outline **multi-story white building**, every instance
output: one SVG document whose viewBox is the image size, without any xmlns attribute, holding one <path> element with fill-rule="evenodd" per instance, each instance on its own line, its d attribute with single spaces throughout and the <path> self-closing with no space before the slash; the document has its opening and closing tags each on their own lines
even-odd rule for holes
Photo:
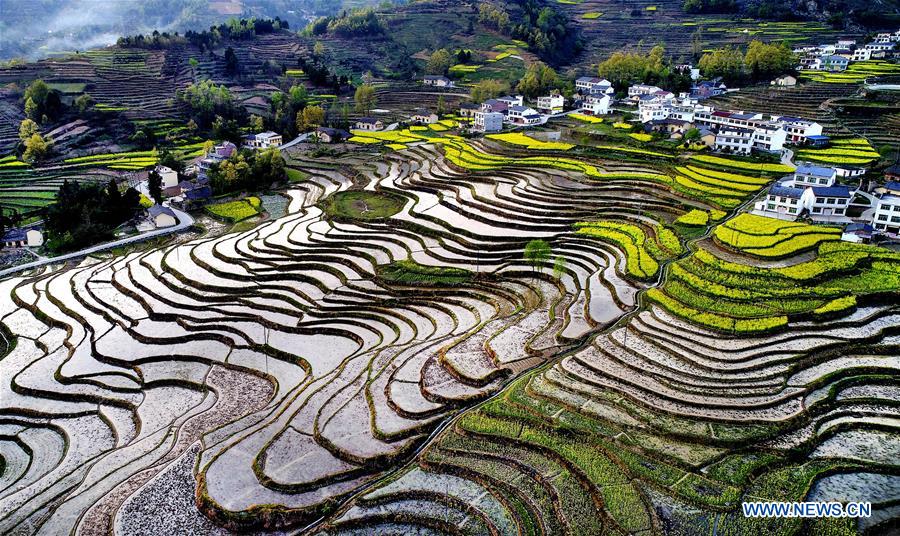
<svg viewBox="0 0 900 536">
<path fill-rule="evenodd" d="M 579 77 L 575 83 L 575 90 L 584 95 L 608 94 L 610 95 L 614 93 L 614 89 L 612 85 L 608 80 L 595 77 L 588 77 Z"/>
<path fill-rule="evenodd" d="M 839 185 L 827 187 L 807 187 L 802 195 L 801 202 L 808 211 L 811 219 L 816 222 L 849 223 L 849 219 L 845 214 L 853 194 L 848 186 Z"/>
<path fill-rule="evenodd" d="M 805 141 L 808 136 L 820 135 L 823 127 L 817 123 L 796 117 L 780 116 L 769 116 L 759 113 L 753 113 L 722 111 L 711 110 L 699 110 L 695 113 L 694 122 L 701 126 L 716 129 L 730 126 L 753 129 L 761 127 L 774 126 L 779 126 L 786 131 L 786 142 L 801 143 Z"/>
<path fill-rule="evenodd" d="M 497 100 L 501 102 L 506 103 L 508 107 L 517 106 L 524 106 L 524 97 L 520 95 L 514 96 L 508 96 L 498 97 Z"/>
<path fill-rule="evenodd" d="M 632 100 L 637 101 L 640 96 L 645 95 L 649 95 L 658 92 L 663 91 L 660 87 L 643 84 L 636 84 L 628 87 L 628 98 Z"/>
<path fill-rule="evenodd" d="M 804 164 L 800 164 L 796 169 L 794 175 L 793 182 L 795 186 L 800 187 L 814 186 L 819 187 L 830 187 L 835 184 L 837 173 L 835 169 L 827 167 Z"/>
<path fill-rule="evenodd" d="M 563 112 L 565 101 L 564 96 L 556 94 L 557 95 L 542 96 L 537 99 L 537 110 L 546 114 L 553 114 Z"/>
<path fill-rule="evenodd" d="M 878 231 L 896 234 L 900 234 L 900 196 L 889 194 L 884 194 L 878 201 L 873 217 L 872 225 Z"/>
<path fill-rule="evenodd" d="M 521 125 L 533 125 L 540 124 L 542 120 L 541 115 L 535 110 L 529 107 L 519 105 L 515 105 L 508 108 L 506 117 L 508 122 Z"/>
<path fill-rule="evenodd" d="M 807 138 L 811 136 L 818 136 L 822 135 L 823 129 L 822 125 L 816 122 L 796 117 L 786 116 L 779 116 L 773 120 L 782 123 L 783 127 L 787 133 L 787 142 L 799 144 L 806 142 Z"/>
<path fill-rule="evenodd" d="M 282 145 L 282 136 L 272 131 L 269 131 L 245 137 L 245 146 L 256 149 L 265 149 Z"/>
<path fill-rule="evenodd" d="M 790 184 L 790 180 L 781 182 L 776 183 L 770 187 L 769 191 L 763 200 L 755 203 L 754 209 L 754 213 L 785 220 L 795 220 L 803 209 L 801 199 L 806 189 L 795 187 Z"/>
<path fill-rule="evenodd" d="M 474 115 L 473 126 L 474 130 L 487 133 L 494 132 L 499 132 L 503 130 L 504 114 L 497 112 L 476 111 Z"/>
<path fill-rule="evenodd" d="M 609 113 L 612 100 L 611 96 L 607 94 L 601 95 L 588 95 L 582 99 L 580 111 L 585 114 L 590 115 L 605 115 Z"/>
<path fill-rule="evenodd" d="M 766 125 L 761 125 L 754 129 L 752 136 L 752 145 L 754 150 L 769 152 L 776 152 L 782 150 L 786 139 L 786 132 L 778 123 L 774 123 Z"/>
<path fill-rule="evenodd" d="M 714 147 L 714 150 L 729 153 L 743 155 L 748 155 L 752 152 L 754 130 L 746 128 L 730 126 L 726 126 L 721 128 L 716 135 Z"/>
</svg>

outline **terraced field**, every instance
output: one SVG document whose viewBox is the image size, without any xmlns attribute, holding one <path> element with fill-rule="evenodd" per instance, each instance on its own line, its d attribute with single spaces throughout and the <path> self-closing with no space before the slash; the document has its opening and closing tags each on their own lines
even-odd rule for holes
<svg viewBox="0 0 900 536">
<path fill-rule="evenodd" d="M 714 525 L 732 534 L 759 534 L 734 510 L 740 497 L 803 497 L 817 475 L 842 471 L 857 475 L 894 472 L 897 448 L 891 374 L 896 372 L 896 288 L 889 282 L 852 308 L 837 303 L 822 315 L 790 318 L 790 330 L 727 334 L 680 310 L 671 311 L 644 290 L 669 293 L 675 267 L 695 260 L 701 248 L 735 264 L 766 266 L 745 241 L 728 242 L 688 213 L 703 210 L 708 224 L 726 217 L 713 206 L 737 206 L 767 182 L 766 172 L 737 160 L 669 162 L 673 156 L 602 158 L 581 148 L 509 145 L 502 140 L 472 142 L 424 130 L 376 134 L 336 161 L 295 154 L 288 161 L 304 178 L 291 186 L 286 214 L 252 229 L 28 274 L 0 281 L 0 324 L 7 353 L 0 361 L 4 405 L 0 411 L 0 533 L 152 534 L 298 528 L 327 516 L 308 530 L 324 533 L 584 534 L 711 531 Z M 861 265 L 890 276 L 896 269 L 892 255 L 866 250 L 866 260 L 831 269 L 850 271 Z M 522 249 L 536 238 L 549 243 L 551 256 L 526 263 Z M 779 234 L 727 218 L 725 224 L 747 234 Z M 698 243 L 675 234 L 685 221 L 701 229 Z M 804 528 L 796 519 L 773 530 Z M 848 486 L 837 480 L 821 494 Z M 808 244 L 791 253 L 813 256 Z"/>
</svg>

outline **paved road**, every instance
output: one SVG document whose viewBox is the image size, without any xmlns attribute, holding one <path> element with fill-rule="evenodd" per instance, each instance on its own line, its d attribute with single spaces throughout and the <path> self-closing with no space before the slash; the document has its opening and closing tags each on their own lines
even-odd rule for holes
<svg viewBox="0 0 900 536">
<path fill-rule="evenodd" d="M 56 263 L 87 256 L 91 254 L 115 248 L 182 231 L 194 224 L 194 218 L 180 210 L 170 207 L 176 215 L 179 223 L 172 227 L 160 229 L 101 244 L 75 252 L 28 263 L 0 270 L 0 278 L 15 273 L 49 264 Z"/>
<path fill-rule="evenodd" d="M 781 162 L 782 164 L 791 166 L 796 168 L 796 166 L 793 162 L 793 158 L 794 152 L 790 149 L 784 148 L 782 153 Z"/>
<path fill-rule="evenodd" d="M 282 150 L 289 148 L 297 144 L 305 141 L 311 136 L 312 132 L 308 132 L 310 133 L 305 133 L 298 136 L 296 138 L 285 144 L 278 146 L 277 149 Z"/>
</svg>

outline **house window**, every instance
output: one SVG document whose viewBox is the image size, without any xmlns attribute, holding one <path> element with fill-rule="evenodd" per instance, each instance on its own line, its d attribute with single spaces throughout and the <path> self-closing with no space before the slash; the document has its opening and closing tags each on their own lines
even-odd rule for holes
<svg viewBox="0 0 900 536">
<path fill-rule="evenodd" d="M 886 214 L 881 214 L 879 215 L 878 216 L 878 220 L 881 221 L 887 221 L 888 217 Z"/>
<path fill-rule="evenodd" d="M 819 184 L 825 185 L 826 183 L 827 185 L 827 179 L 821 178 L 819 180 Z"/>
<path fill-rule="evenodd" d="M 769 203 L 766 205 L 767 209 L 767 210 L 771 211 L 775 210 L 775 204 L 773 203 Z"/>
<path fill-rule="evenodd" d="M 799 202 L 798 201 L 797 199 L 791 199 L 790 202 L 790 204 L 795 205 Z"/>
<path fill-rule="evenodd" d="M 797 210 L 796 208 L 789 208 L 787 213 L 794 214 L 798 211 Z"/>
<path fill-rule="evenodd" d="M 844 209 L 842 208 L 838 209 L 835 209 L 834 213 L 837 215 L 843 215 L 844 213 Z"/>
<path fill-rule="evenodd" d="M 812 212 L 817 214 L 822 212 L 822 208 L 820 207 L 814 207 Z"/>
<path fill-rule="evenodd" d="M 890 221 L 892 222 L 890 223 L 900 223 L 900 216 L 892 216 Z"/>
<path fill-rule="evenodd" d="M 828 198 L 825 203 L 831 205 L 836 204 L 836 199 L 832 198 Z"/>
</svg>

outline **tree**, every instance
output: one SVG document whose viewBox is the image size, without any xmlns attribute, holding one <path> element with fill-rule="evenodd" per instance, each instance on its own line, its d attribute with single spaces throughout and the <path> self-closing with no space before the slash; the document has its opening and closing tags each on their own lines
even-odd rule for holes
<svg viewBox="0 0 900 536">
<path fill-rule="evenodd" d="M 249 125 L 251 129 L 255 132 L 262 132 L 265 128 L 264 122 L 263 118 L 257 115 L 251 115 L 249 121 Z"/>
<path fill-rule="evenodd" d="M 744 63 L 747 69 L 751 74 L 756 79 L 773 75 L 777 75 L 790 70 L 795 66 L 795 59 L 792 50 L 786 43 L 778 44 L 768 44 L 754 39 L 750 44 L 744 58 Z"/>
<path fill-rule="evenodd" d="M 436 113 L 440 116 L 444 115 L 446 111 L 445 108 L 445 100 L 443 95 L 438 96 L 437 104 L 437 108 Z"/>
<path fill-rule="evenodd" d="M 552 88 L 556 88 L 559 84 L 557 73 L 552 68 L 542 63 L 536 62 L 531 64 L 517 86 L 517 91 L 529 98 L 534 98 L 547 92 Z"/>
<path fill-rule="evenodd" d="M 206 140 L 203 144 L 203 150 L 204 154 L 208 154 L 212 152 L 213 151 L 215 146 L 215 142 L 211 140 Z"/>
<path fill-rule="evenodd" d="M 433 52 L 429 58 L 426 65 L 426 70 L 429 74 L 442 75 L 446 74 L 452 63 L 452 58 L 450 52 L 446 49 L 438 49 Z"/>
<path fill-rule="evenodd" d="M 74 104 L 80 113 L 86 112 L 89 108 L 93 106 L 94 102 L 93 98 L 88 93 L 84 93 L 75 99 Z"/>
<path fill-rule="evenodd" d="M 474 102 L 482 102 L 489 99 L 497 97 L 505 93 L 510 89 L 508 85 L 505 81 L 490 79 L 485 79 L 475 84 L 471 91 L 471 97 Z"/>
<path fill-rule="evenodd" d="M 25 150 L 23 154 L 23 158 L 26 162 L 33 163 L 41 160 L 46 157 L 50 150 L 50 144 L 38 133 L 33 133 L 29 138 L 24 141 L 25 145 Z"/>
<path fill-rule="evenodd" d="M 354 97 L 357 112 L 362 113 L 368 113 L 377 103 L 377 98 L 374 87 L 367 84 L 363 84 L 356 89 Z"/>
<path fill-rule="evenodd" d="M 25 141 L 32 137 L 32 135 L 40 132 L 38 125 L 31 119 L 26 118 L 21 122 L 19 130 L 19 138 L 21 141 Z"/>
<path fill-rule="evenodd" d="M 29 118 L 40 120 L 41 116 L 38 105 L 31 97 L 27 98 L 26 97 L 24 109 L 27 116 Z"/>
<path fill-rule="evenodd" d="M 229 46 L 226 50 L 224 55 L 225 63 L 225 70 L 226 74 L 233 75 L 237 74 L 239 71 L 239 65 L 237 57 L 232 47 Z"/>
<path fill-rule="evenodd" d="M 690 142 L 699 140 L 701 136 L 700 130 L 696 128 L 689 128 L 685 133 L 683 137 L 684 140 Z"/>
<path fill-rule="evenodd" d="M 33 81 L 25 91 L 23 95 L 26 115 L 37 122 L 43 122 L 44 116 L 46 116 L 48 121 L 52 121 L 59 117 L 64 108 L 58 92 L 51 89 L 41 78 Z"/>
<path fill-rule="evenodd" d="M 148 178 L 148 190 L 151 198 L 158 204 L 162 202 L 162 178 L 156 169 L 150 171 Z"/>
<path fill-rule="evenodd" d="M 734 81 L 741 80 L 744 76 L 744 56 L 739 49 L 731 47 L 728 47 L 715 50 L 702 56 L 699 62 L 699 67 L 702 73 L 708 77 L 722 77 L 727 80 Z"/>
<path fill-rule="evenodd" d="M 325 48 L 322 42 L 320 41 L 316 41 L 314 45 L 313 52 L 314 56 L 319 57 L 320 57 L 324 56 L 325 52 Z"/>
<path fill-rule="evenodd" d="M 564 257 L 558 255 L 554 258 L 553 269 L 553 275 L 555 279 L 560 279 L 565 272 L 566 268 L 566 261 Z"/>
<path fill-rule="evenodd" d="M 298 131 L 304 131 L 312 127 L 315 127 L 323 125 L 325 121 L 325 110 L 319 106 L 309 106 L 298 112 L 296 121 Z"/>
<path fill-rule="evenodd" d="M 532 266 L 535 269 L 539 268 L 544 262 L 550 258 L 552 251 L 550 245 L 545 241 L 541 239 L 536 239 L 528 242 L 525 247 L 524 252 L 524 257 Z"/>
<path fill-rule="evenodd" d="M 199 61 L 197 59 L 193 58 L 189 58 L 188 62 L 191 68 L 192 79 L 196 74 L 196 71 L 199 65 Z"/>
</svg>

